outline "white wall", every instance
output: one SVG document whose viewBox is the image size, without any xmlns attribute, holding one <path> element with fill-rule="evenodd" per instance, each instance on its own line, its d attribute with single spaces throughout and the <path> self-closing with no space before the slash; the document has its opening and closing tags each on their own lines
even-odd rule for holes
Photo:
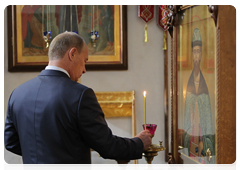
<svg viewBox="0 0 240 170">
<path fill-rule="evenodd" d="M 159 144 L 159 140 L 164 141 L 164 57 L 162 48 L 163 44 L 163 31 L 156 25 L 156 17 L 148 23 L 148 34 L 149 42 L 145 43 L 144 40 L 144 27 L 145 23 L 138 17 L 137 9 L 137 5 L 129 5 L 127 10 L 128 14 L 128 70 L 124 71 L 87 71 L 87 73 L 82 76 L 81 80 L 82 84 L 92 88 L 95 91 L 128 91 L 135 90 L 136 94 L 136 118 L 137 132 L 142 131 L 142 125 L 144 122 L 143 90 L 147 90 L 147 123 L 154 123 L 158 125 L 153 142 L 155 144 Z M 30 73 L 11 73 L 7 71 L 7 56 L 6 37 L 4 37 L 5 46 L 4 59 L 5 57 L 4 66 L 4 112 L 6 113 L 8 98 L 14 88 L 26 81 L 37 76 L 39 73 L 34 72 Z M 126 137 L 131 137 L 131 118 L 109 118 L 107 121 L 114 134 Z M 9 163 L 21 163 L 21 157 L 16 156 L 5 150 L 5 160 Z M 92 153 L 92 163 L 116 163 L 116 161 L 110 160 L 105 160 L 99 157 L 97 153 Z M 157 164 L 165 163 L 165 152 L 159 152 L 158 155 L 154 159 L 152 163 Z M 144 158 L 138 161 L 141 164 L 146 163 Z M 7 30 L 4 30 L 5 36 Z M 5 22 L 5 28 L 6 26 L 6 20 Z"/>
</svg>

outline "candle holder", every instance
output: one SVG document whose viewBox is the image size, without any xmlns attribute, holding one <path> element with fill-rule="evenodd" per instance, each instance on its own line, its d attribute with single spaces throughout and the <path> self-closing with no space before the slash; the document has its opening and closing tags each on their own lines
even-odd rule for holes
<svg viewBox="0 0 240 170">
<path fill-rule="evenodd" d="M 162 144 L 162 141 L 159 141 L 159 145 L 157 144 L 151 144 L 150 148 L 149 146 L 147 150 L 143 152 L 143 155 L 148 164 L 151 164 L 154 157 L 155 156 L 157 156 L 159 151 L 161 151 L 165 150 L 165 148 Z M 156 130 L 157 126 L 156 124 L 146 124 L 146 129 L 150 131 L 151 137 L 152 138 L 153 138 Z M 145 124 L 143 124 L 143 128 L 145 131 Z"/>
</svg>

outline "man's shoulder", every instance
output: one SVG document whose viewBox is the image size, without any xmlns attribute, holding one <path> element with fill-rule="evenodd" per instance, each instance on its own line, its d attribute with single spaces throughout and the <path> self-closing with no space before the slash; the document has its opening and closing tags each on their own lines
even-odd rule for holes
<svg viewBox="0 0 240 170">
<path fill-rule="evenodd" d="M 50 76 L 48 77 L 38 76 L 36 77 L 31 79 L 23 83 L 14 89 L 14 91 L 23 92 L 23 91 L 28 92 L 37 90 L 39 88 L 46 88 L 55 89 L 56 91 L 60 90 L 72 91 L 84 91 L 90 87 L 88 87 L 86 86 L 77 82 L 73 81 L 68 78 L 64 77 L 54 77 Z"/>
<path fill-rule="evenodd" d="M 17 90 L 21 90 L 22 88 L 26 88 L 32 85 L 35 86 L 33 85 L 39 84 L 40 81 L 39 81 L 38 77 L 34 77 L 36 78 L 33 78 L 21 84 L 14 89 Z"/>
<path fill-rule="evenodd" d="M 76 82 L 75 82 L 71 80 L 71 83 L 73 87 L 84 90 L 88 89 L 89 87 L 86 86 L 80 83 Z"/>
</svg>

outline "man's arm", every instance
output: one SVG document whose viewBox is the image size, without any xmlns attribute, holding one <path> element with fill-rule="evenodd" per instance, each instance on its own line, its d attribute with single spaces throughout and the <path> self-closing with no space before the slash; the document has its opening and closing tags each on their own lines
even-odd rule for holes
<svg viewBox="0 0 240 170">
<path fill-rule="evenodd" d="M 88 146 L 96 151 L 104 158 L 120 160 L 125 160 L 138 159 L 142 158 L 142 153 L 145 146 L 147 145 L 142 142 L 146 143 L 145 139 L 147 135 L 145 133 L 141 135 L 142 139 L 138 137 L 130 138 L 124 138 L 113 135 L 104 118 L 104 114 L 96 98 L 95 94 L 92 89 L 87 89 L 83 94 L 80 100 L 78 120 L 79 124 L 80 134 L 83 139 Z M 148 144 L 150 140 L 150 134 Z"/>
<path fill-rule="evenodd" d="M 4 138 L 5 148 L 9 151 L 21 156 L 22 155 L 20 143 L 18 134 L 15 128 L 12 118 L 11 108 L 10 104 L 10 100 L 9 98 L 8 106 L 7 115 L 6 119 L 5 124 Z M 11 99 L 11 96 L 10 97 Z"/>
</svg>

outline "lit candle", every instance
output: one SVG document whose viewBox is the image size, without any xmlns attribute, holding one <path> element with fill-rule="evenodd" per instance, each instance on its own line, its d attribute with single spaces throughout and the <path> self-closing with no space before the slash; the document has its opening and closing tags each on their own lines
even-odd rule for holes
<svg viewBox="0 0 240 170">
<path fill-rule="evenodd" d="M 145 129 L 146 131 L 146 91 L 143 92 L 144 98 L 144 119 Z"/>
</svg>

